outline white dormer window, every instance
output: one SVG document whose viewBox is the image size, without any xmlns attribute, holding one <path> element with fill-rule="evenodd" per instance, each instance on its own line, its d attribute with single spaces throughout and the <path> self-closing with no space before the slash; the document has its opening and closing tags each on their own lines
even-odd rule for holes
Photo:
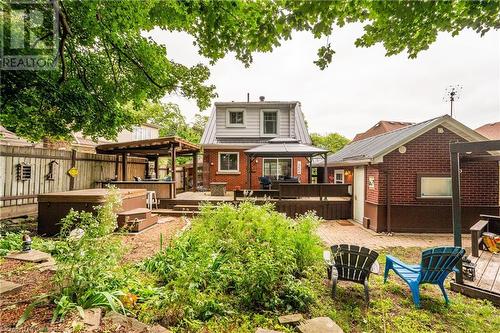
<svg viewBox="0 0 500 333">
<path fill-rule="evenodd" d="M 278 123 L 279 113 L 278 115 L 278 110 L 261 110 L 261 135 L 266 136 L 277 136 L 278 134 L 278 128 L 279 124 Z"/>
<path fill-rule="evenodd" d="M 245 110 L 243 109 L 229 109 L 227 110 L 226 119 L 226 126 L 229 127 L 245 127 Z"/>
</svg>

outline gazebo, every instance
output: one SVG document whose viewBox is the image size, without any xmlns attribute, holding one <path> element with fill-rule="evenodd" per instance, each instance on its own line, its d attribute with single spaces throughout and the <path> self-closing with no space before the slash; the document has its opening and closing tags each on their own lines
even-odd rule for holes
<svg viewBox="0 0 500 333">
<path fill-rule="evenodd" d="M 159 169 L 158 159 L 163 156 L 171 156 L 172 180 L 175 184 L 176 178 L 176 160 L 178 156 L 189 156 L 193 158 L 193 164 L 194 170 L 197 170 L 198 154 L 200 150 L 199 146 L 175 136 L 163 137 L 151 139 L 133 141 L 98 145 L 95 152 L 102 154 L 109 154 L 116 155 L 115 166 L 115 174 L 118 175 L 119 165 L 121 155 L 122 171 L 122 181 L 127 181 L 127 162 L 128 156 L 133 156 L 145 158 L 150 162 L 154 162 L 154 171 L 157 177 Z M 196 191 L 197 177 L 197 173 L 193 172 L 193 191 Z M 152 178 L 148 166 L 146 169 L 146 178 Z"/>
<path fill-rule="evenodd" d="M 250 188 L 252 187 L 251 180 L 251 165 L 254 160 L 259 157 L 274 157 L 278 158 L 285 157 L 305 157 L 311 169 L 313 156 L 321 156 L 324 158 L 325 168 L 325 174 L 327 169 L 326 166 L 328 150 L 309 145 L 303 144 L 297 140 L 292 138 L 275 138 L 270 140 L 265 144 L 246 150 L 245 152 L 248 161 L 247 166 L 247 182 Z M 311 173 L 309 170 L 308 175 L 308 183 L 311 183 Z M 326 180 L 326 173 L 324 178 Z"/>
</svg>

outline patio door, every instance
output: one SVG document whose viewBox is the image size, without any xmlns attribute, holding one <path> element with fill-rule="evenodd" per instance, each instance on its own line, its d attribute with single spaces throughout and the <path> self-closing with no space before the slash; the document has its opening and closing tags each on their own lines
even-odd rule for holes
<svg viewBox="0 0 500 333">
<path fill-rule="evenodd" d="M 364 190 L 365 186 L 365 170 L 364 166 L 354 167 L 354 174 L 353 195 L 354 215 L 353 217 L 356 222 L 363 223 L 364 212 L 365 192 Z"/>
</svg>

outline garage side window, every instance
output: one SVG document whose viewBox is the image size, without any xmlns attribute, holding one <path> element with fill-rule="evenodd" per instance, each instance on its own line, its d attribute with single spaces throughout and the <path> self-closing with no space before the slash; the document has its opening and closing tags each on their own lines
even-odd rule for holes
<svg viewBox="0 0 500 333">
<path fill-rule="evenodd" d="M 451 198 L 452 194 L 452 184 L 451 177 L 443 176 L 419 176 L 417 184 L 418 188 L 417 191 L 417 195 L 422 198 Z"/>
</svg>

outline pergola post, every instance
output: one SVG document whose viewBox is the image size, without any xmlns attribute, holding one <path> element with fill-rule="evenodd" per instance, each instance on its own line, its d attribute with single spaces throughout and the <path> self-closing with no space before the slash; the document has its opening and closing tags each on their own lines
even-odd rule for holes
<svg viewBox="0 0 500 333">
<path fill-rule="evenodd" d="M 127 168 L 128 158 L 127 153 L 122 153 L 122 180 L 125 181 L 127 180 Z"/>
<path fill-rule="evenodd" d="M 308 157 L 306 157 L 306 159 L 308 163 L 308 183 L 310 184 L 312 180 L 312 156 Z"/>
<path fill-rule="evenodd" d="M 325 153 L 323 156 L 324 156 L 324 165 L 323 178 L 323 182 L 326 183 L 328 182 L 328 178 L 327 161 L 327 156 L 329 156 Z"/>
<path fill-rule="evenodd" d="M 175 144 L 172 144 L 171 149 L 171 153 L 172 177 L 172 181 L 176 182 L 176 148 Z"/>
<path fill-rule="evenodd" d="M 193 180 L 192 191 L 195 192 L 197 191 L 198 177 L 198 156 L 197 152 L 194 152 L 193 155 Z"/>
<path fill-rule="evenodd" d="M 158 180 L 159 176 L 159 156 L 156 156 L 155 160 L 154 161 L 154 167 L 155 175 Z"/>
<path fill-rule="evenodd" d="M 247 155 L 247 180 L 248 188 L 250 189 L 252 188 L 251 173 L 251 167 L 252 159 L 250 155 Z"/>
<path fill-rule="evenodd" d="M 461 214 L 460 191 L 460 157 L 458 152 L 451 151 L 450 154 L 451 165 L 452 187 L 452 216 L 453 224 L 454 246 L 458 247 L 462 247 L 461 230 L 462 232 L 461 219 Z M 456 283 L 463 283 L 462 268 L 462 261 L 460 260 L 457 265 L 458 271 L 456 274 Z"/>
<path fill-rule="evenodd" d="M 115 167 L 114 176 L 115 180 L 118 180 L 119 176 L 119 155 L 117 155 L 119 154 L 115 155 Z"/>
</svg>

